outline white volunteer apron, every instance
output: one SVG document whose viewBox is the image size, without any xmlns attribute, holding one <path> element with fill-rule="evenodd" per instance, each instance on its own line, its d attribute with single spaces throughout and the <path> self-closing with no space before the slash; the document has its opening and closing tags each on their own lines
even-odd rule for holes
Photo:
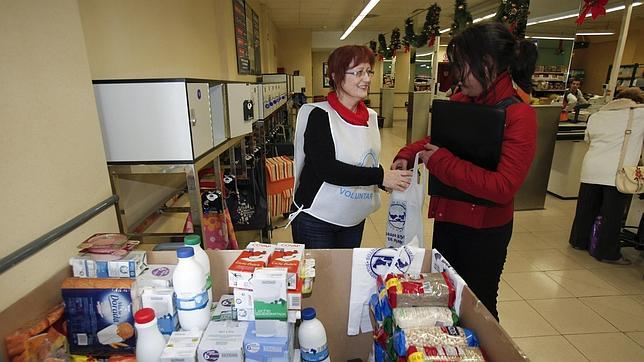
<svg viewBox="0 0 644 362">
<path fill-rule="evenodd" d="M 309 115 L 314 108 L 321 108 L 327 112 L 337 160 L 349 164 L 364 167 L 379 167 L 379 156 L 381 145 L 379 132 L 377 124 L 377 115 L 374 110 L 368 109 L 369 113 L 368 127 L 352 125 L 343 120 L 333 108 L 326 102 L 302 105 L 298 113 L 294 145 L 295 178 L 294 192 L 298 189 L 300 176 L 305 162 L 304 143 L 304 135 L 309 119 Z M 323 182 L 310 207 L 305 209 L 293 201 L 299 209 L 288 217 L 292 221 L 301 212 L 305 212 L 319 219 L 332 224 L 347 227 L 355 226 L 361 222 L 370 214 L 378 209 L 380 205 L 379 189 L 377 185 L 363 186 L 339 186 Z"/>
</svg>

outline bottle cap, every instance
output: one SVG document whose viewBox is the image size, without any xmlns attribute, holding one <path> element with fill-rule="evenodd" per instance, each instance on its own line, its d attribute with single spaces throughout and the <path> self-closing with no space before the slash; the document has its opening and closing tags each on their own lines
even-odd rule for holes
<svg viewBox="0 0 644 362">
<path fill-rule="evenodd" d="M 310 320 L 315 318 L 316 316 L 316 312 L 314 308 L 309 307 L 302 310 L 301 315 L 303 320 Z"/>
<path fill-rule="evenodd" d="M 188 258 L 194 256 L 194 249 L 191 247 L 182 247 L 177 249 L 177 257 L 180 258 Z"/>
<path fill-rule="evenodd" d="M 199 235 L 192 234 L 184 237 L 184 244 L 187 245 L 200 245 L 201 243 L 201 239 Z"/>
<path fill-rule="evenodd" d="M 135 313 L 134 318 L 136 323 L 140 324 L 144 324 L 152 321 L 155 317 L 155 313 L 153 309 L 151 308 L 142 308 Z"/>
</svg>

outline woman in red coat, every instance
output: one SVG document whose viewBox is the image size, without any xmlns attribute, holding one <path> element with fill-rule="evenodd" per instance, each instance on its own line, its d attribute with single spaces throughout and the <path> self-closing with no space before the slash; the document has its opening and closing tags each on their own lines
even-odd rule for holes
<svg viewBox="0 0 644 362">
<path fill-rule="evenodd" d="M 479 205 L 438 196 L 431 197 L 429 208 L 429 217 L 434 218 L 433 245 L 452 265 L 491 313 L 498 320 L 496 305 L 498 286 L 512 232 L 513 212 L 513 199 L 526 177 L 535 153 L 537 127 L 535 111 L 528 105 L 531 86 L 531 76 L 534 71 L 537 54 L 535 45 L 527 41 L 517 41 L 505 27 L 498 23 L 472 25 L 450 41 L 447 52 L 454 76 L 458 81 L 458 88 L 451 101 L 495 105 L 508 98 L 514 97 L 522 100 L 506 107 L 506 120 L 500 160 L 496 171 L 487 170 L 452 154 L 449 149 L 440 148 L 432 144 L 430 137 L 408 145 L 399 151 L 392 164 L 391 169 L 407 169 L 418 152 L 430 173 L 442 182 L 476 197 L 492 201 L 494 206 Z"/>
</svg>

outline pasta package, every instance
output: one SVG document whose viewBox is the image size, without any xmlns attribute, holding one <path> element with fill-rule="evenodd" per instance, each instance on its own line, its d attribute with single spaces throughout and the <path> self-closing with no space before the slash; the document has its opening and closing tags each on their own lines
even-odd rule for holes
<svg viewBox="0 0 644 362">
<path fill-rule="evenodd" d="M 453 307 L 456 295 L 454 287 L 448 277 L 445 273 L 422 273 L 415 275 L 388 275 L 385 282 L 388 296 L 392 308 L 403 307 L 421 307 L 426 306 Z"/>
<path fill-rule="evenodd" d="M 434 361 L 447 362 L 484 362 L 485 359 L 481 350 L 477 347 L 444 346 L 436 346 L 422 347 L 410 346 L 407 352 L 407 362 L 430 362 Z"/>
<path fill-rule="evenodd" d="M 479 347 L 479 342 L 472 330 L 464 328 L 452 326 L 445 326 L 443 327 L 433 327 L 417 328 L 402 330 L 397 330 L 394 335 L 394 343 L 399 354 L 404 355 L 410 346 L 438 346 L 436 345 L 448 346 Z"/>
<path fill-rule="evenodd" d="M 445 307 L 405 307 L 403 308 L 396 308 L 393 312 L 395 324 L 402 329 L 408 329 L 437 326 L 453 326 L 458 323 L 458 318 L 454 312 L 449 308 Z"/>
</svg>

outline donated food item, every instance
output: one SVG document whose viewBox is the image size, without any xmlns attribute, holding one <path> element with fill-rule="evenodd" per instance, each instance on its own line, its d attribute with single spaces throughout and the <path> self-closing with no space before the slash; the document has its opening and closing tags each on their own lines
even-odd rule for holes
<svg viewBox="0 0 644 362">
<path fill-rule="evenodd" d="M 478 347 L 443 346 L 422 347 L 410 346 L 407 352 L 407 361 L 410 362 L 436 361 L 445 362 L 484 362 L 485 360 L 481 351 Z"/>
<path fill-rule="evenodd" d="M 174 296 L 174 292 L 173 288 L 161 287 L 143 288 L 141 295 L 142 308 L 151 308 L 154 310 L 159 329 L 162 334 L 169 336 L 178 329 L 178 319 Z"/>
<path fill-rule="evenodd" d="M 288 332 L 282 334 L 269 337 L 261 337 L 256 335 L 256 329 L 255 322 L 249 322 L 249 325 L 244 340 L 245 362 L 252 362 L 279 361 L 289 361 L 289 339 L 292 338 L 292 333 L 294 328 L 294 324 L 288 324 Z"/>
<path fill-rule="evenodd" d="M 251 242 L 246 249 L 242 251 L 235 261 L 228 267 L 228 273 L 229 287 L 235 288 L 252 289 L 251 279 L 256 268 L 261 267 L 265 267 L 268 265 L 269 259 L 275 249 L 274 245 Z"/>
<path fill-rule="evenodd" d="M 301 357 L 304 361 L 326 362 L 331 361 L 328 349 L 326 333 L 324 326 L 316 317 L 316 312 L 314 308 L 305 308 L 302 312 L 302 322 L 298 329 L 298 339 L 300 347 Z"/>
<path fill-rule="evenodd" d="M 211 316 L 211 320 L 214 321 L 237 320 L 237 311 L 235 307 L 234 295 L 222 295 L 219 300 Z"/>
<path fill-rule="evenodd" d="M 159 359 L 165 347 L 165 339 L 158 328 L 157 321 L 154 310 L 150 308 L 142 308 L 135 313 L 135 326 L 137 333 L 136 358 L 137 362 L 157 362 Z"/>
<path fill-rule="evenodd" d="M 455 314 L 452 310 L 446 307 L 406 307 L 402 308 L 397 308 L 393 310 L 393 315 L 395 323 L 399 328 L 406 329 L 435 326 L 452 326 L 456 324 L 457 318 Z"/>
<path fill-rule="evenodd" d="M 65 316 L 67 320 L 67 334 L 69 341 L 71 353 L 80 354 L 110 355 L 114 354 L 133 353 L 136 342 L 134 335 L 134 322 L 133 311 L 139 309 L 138 294 L 135 281 L 130 279 L 67 278 L 62 285 L 62 295 L 65 306 Z"/>
<path fill-rule="evenodd" d="M 173 277 L 173 284 L 175 292 L 175 301 L 180 325 L 182 329 L 192 331 L 197 330 L 201 331 L 205 330 L 210 319 L 210 310 L 211 302 L 208 297 L 206 276 L 201 267 L 194 258 L 194 249 L 190 247 L 180 247 L 177 251 L 178 262 Z"/>
<path fill-rule="evenodd" d="M 253 299 L 255 319 L 264 319 L 286 321 L 288 308 L 287 299 L 287 269 L 283 268 L 264 268 L 255 270 L 254 276 L 251 282 L 253 290 Z"/>
<path fill-rule="evenodd" d="M 173 333 L 167 343 L 166 346 L 161 355 L 160 362 L 195 362 L 197 359 L 197 350 L 203 331 L 182 331 Z"/>
<path fill-rule="evenodd" d="M 269 260 L 268 267 L 275 267 L 286 268 L 288 271 L 287 281 L 289 290 L 296 290 L 300 271 L 301 271 L 302 261 L 305 248 L 304 244 L 286 243 L 278 243 L 275 250 Z"/>
<path fill-rule="evenodd" d="M 453 326 L 451 327 L 435 327 L 415 328 L 395 331 L 393 338 L 396 352 L 400 355 L 405 355 L 409 347 L 413 345 L 418 347 L 433 346 L 450 346 L 473 347 L 478 347 L 479 343 L 475 335 L 471 330 Z"/>
<path fill-rule="evenodd" d="M 139 288 L 152 287 L 172 287 L 172 275 L 176 266 L 171 264 L 149 264 L 145 270 L 137 277 L 137 284 Z"/>
<path fill-rule="evenodd" d="M 101 257 L 104 254 L 99 254 L 87 253 L 75 256 L 70 258 L 69 263 L 72 267 L 74 277 L 99 278 L 134 278 L 140 275 L 147 266 L 147 259 L 145 251 L 131 251 L 124 254 L 119 254 L 118 258 L 114 257 L 106 260 Z"/>
<path fill-rule="evenodd" d="M 236 311 L 237 315 L 237 319 L 241 321 L 254 321 L 255 319 L 253 297 L 253 292 L 250 290 L 235 288 L 233 289 L 234 297 L 234 307 Z"/>
<path fill-rule="evenodd" d="M 303 284 L 302 293 L 303 294 L 307 295 L 312 293 L 313 286 L 313 282 L 315 277 L 315 259 L 307 255 L 306 259 L 303 260 L 303 266 L 301 267 L 300 276 L 303 280 Z"/>
<path fill-rule="evenodd" d="M 123 234 L 95 234 L 80 244 L 78 246 L 80 254 L 91 254 L 93 260 L 117 260 L 122 258 L 135 248 L 140 242 L 135 240 L 128 240 L 127 236 Z"/>
<path fill-rule="evenodd" d="M 209 299 L 211 302 L 213 301 L 212 288 L 211 271 L 210 266 L 210 261 L 208 256 L 201 246 L 201 236 L 193 234 L 184 237 L 184 245 L 188 247 L 192 247 L 194 250 L 194 257 L 196 262 L 200 265 L 203 270 L 204 274 L 206 278 L 206 287 L 208 294 Z"/>
<path fill-rule="evenodd" d="M 446 273 L 422 273 L 417 275 L 387 275 L 385 283 L 389 300 L 392 308 L 403 307 L 428 306 L 435 306 L 452 307 L 455 299 L 455 290 Z"/>
<path fill-rule="evenodd" d="M 244 338 L 248 327 L 248 322 L 240 322 L 229 320 L 228 321 L 210 322 L 199 343 L 197 354 L 197 358 L 199 362 L 207 362 L 211 361 L 224 362 L 244 362 L 243 345 Z"/>
<path fill-rule="evenodd" d="M 47 359 L 54 361 L 58 358 L 65 358 L 68 348 L 63 326 L 64 319 L 63 316 L 64 308 L 62 304 L 48 311 L 46 315 L 9 334 L 5 338 L 5 344 L 7 355 L 10 361 L 37 361 Z"/>
</svg>

